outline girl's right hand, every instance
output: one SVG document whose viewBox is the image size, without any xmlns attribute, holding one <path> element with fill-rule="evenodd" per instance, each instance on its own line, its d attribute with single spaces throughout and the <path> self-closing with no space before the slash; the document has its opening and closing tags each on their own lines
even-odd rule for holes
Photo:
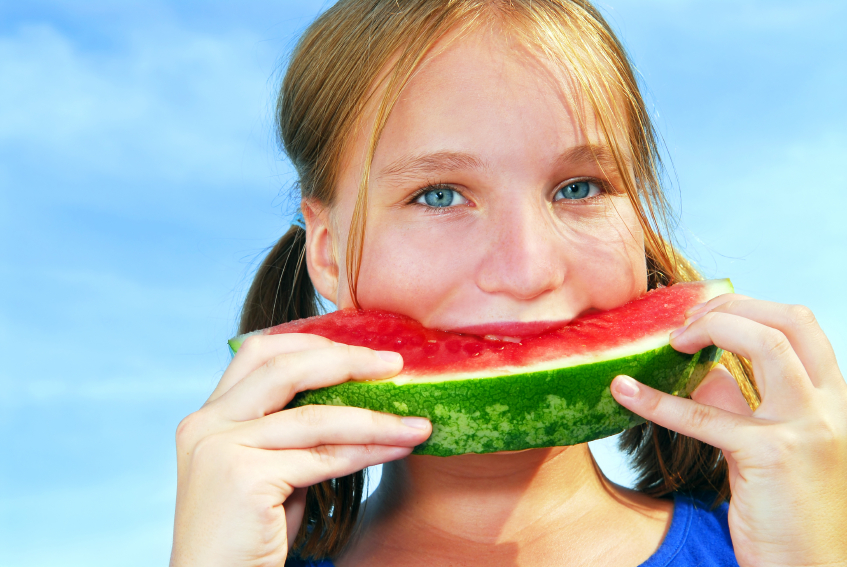
<svg viewBox="0 0 847 567">
<path fill-rule="evenodd" d="M 178 479 L 172 566 L 282 565 L 304 516 L 306 488 L 323 481 L 353 473 L 370 466 L 402 458 L 431 434 L 430 422 L 422 418 L 406 418 L 351 407 L 309 406 L 283 410 L 296 393 L 353 380 L 384 379 L 398 374 L 402 368 L 401 355 L 339 344 L 315 335 L 286 334 L 248 337 L 225 372 L 219 384 L 203 407 L 182 420 L 176 432 Z"/>
</svg>

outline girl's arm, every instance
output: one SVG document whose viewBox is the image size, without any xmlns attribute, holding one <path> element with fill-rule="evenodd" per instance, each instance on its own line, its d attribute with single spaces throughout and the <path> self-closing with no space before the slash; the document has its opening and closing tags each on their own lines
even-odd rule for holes
<svg viewBox="0 0 847 567">
<path fill-rule="evenodd" d="M 736 556 L 741 566 L 847 566 L 847 385 L 838 367 L 832 347 L 810 311 L 806 307 L 782 305 L 730 294 L 716 298 L 687 314 L 686 326 L 671 335 L 672 346 L 682 352 L 691 353 L 712 344 L 750 359 L 762 401 L 757 409 L 750 412 L 729 372 L 720 365 L 711 372 L 689 400 L 661 393 L 628 377 L 616 377 L 612 387 L 613 396 L 628 409 L 660 425 L 720 448 L 727 460 L 731 493 L 728 521 Z"/>
<path fill-rule="evenodd" d="M 282 565 L 303 518 L 306 487 L 328 479 L 350 474 L 366 467 L 405 457 L 430 435 L 430 422 L 421 418 L 403 418 L 356 408 L 320 406 L 308 406 L 281 411 L 299 391 L 338 384 L 348 380 L 380 379 L 395 375 L 403 368 L 400 355 L 344 345 L 313 335 L 250 336 L 243 344 L 205 406 L 182 421 L 177 429 L 178 479 L 172 566 L 195 566 Z"/>
</svg>

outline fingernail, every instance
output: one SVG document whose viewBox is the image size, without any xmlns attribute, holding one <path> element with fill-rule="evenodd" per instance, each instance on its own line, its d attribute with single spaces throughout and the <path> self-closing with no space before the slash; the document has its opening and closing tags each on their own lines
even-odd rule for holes
<svg viewBox="0 0 847 567">
<path fill-rule="evenodd" d="M 686 317 L 687 317 L 699 311 L 704 307 L 705 307 L 706 303 L 705 302 L 693 306 L 686 310 L 685 313 Z"/>
<path fill-rule="evenodd" d="M 636 381 L 629 377 L 625 376 L 618 376 L 615 381 L 616 385 L 616 389 L 618 393 L 626 397 L 635 397 L 638 393 L 639 389 Z"/>
<path fill-rule="evenodd" d="M 401 422 L 405 425 L 417 429 L 424 429 L 428 428 L 430 423 L 428 419 L 420 417 L 402 417 Z"/>
<path fill-rule="evenodd" d="M 685 326 L 679 328 L 672 331 L 670 335 L 670 339 L 673 339 L 679 336 L 687 330 L 688 326 L 689 325 L 683 325 Z"/>
<path fill-rule="evenodd" d="M 391 351 L 376 351 L 376 354 L 383 360 L 390 363 L 395 364 L 402 362 L 402 356 L 398 353 Z"/>
</svg>

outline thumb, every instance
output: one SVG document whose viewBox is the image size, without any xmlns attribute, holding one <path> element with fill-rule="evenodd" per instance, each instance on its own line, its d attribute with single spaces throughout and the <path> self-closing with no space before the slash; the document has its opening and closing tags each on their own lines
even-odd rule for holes
<svg viewBox="0 0 847 567">
<path fill-rule="evenodd" d="M 754 425 L 756 419 L 717 407 L 662 392 L 624 375 L 619 375 L 612 381 L 611 392 L 617 402 L 634 413 L 661 426 L 686 436 L 694 438 L 725 451 L 733 452 L 739 449 L 741 440 L 745 438 L 743 429 Z"/>
<path fill-rule="evenodd" d="M 743 396 L 733 376 L 723 364 L 717 364 L 704 378 L 701 383 L 691 395 L 691 399 L 699 403 L 719 408 L 740 415 L 749 416 L 753 413 Z"/>
<path fill-rule="evenodd" d="M 295 488 L 293 492 L 285 501 L 283 505 L 285 511 L 288 543 L 288 549 L 291 549 L 298 533 L 305 513 L 307 488 Z"/>
</svg>

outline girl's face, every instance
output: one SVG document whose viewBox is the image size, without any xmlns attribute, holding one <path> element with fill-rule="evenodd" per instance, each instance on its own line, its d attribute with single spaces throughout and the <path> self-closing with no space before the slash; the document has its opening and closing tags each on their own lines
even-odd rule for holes
<svg viewBox="0 0 847 567">
<path fill-rule="evenodd" d="M 480 31 L 463 38 L 426 60 L 406 87 L 388 120 L 373 159 L 368 197 L 367 224 L 358 284 L 358 300 L 362 308 L 384 309 L 412 316 L 428 327 L 507 336 L 537 333 L 590 311 L 613 308 L 645 292 L 647 282 L 642 227 L 603 146 L 591 115 L 581 129 L 567 90 L 540 59 L 496 31 Z M 308 266 L 317 290 L 343 308 L 354 306 L 347 285 L 344 257 L 368 139 L 375 115 L 373 107 L 364 115 L 355 143 L 342 167 L 336 202 L 330 212 L 305 213 L 310 224 Z"/>
</svg>

